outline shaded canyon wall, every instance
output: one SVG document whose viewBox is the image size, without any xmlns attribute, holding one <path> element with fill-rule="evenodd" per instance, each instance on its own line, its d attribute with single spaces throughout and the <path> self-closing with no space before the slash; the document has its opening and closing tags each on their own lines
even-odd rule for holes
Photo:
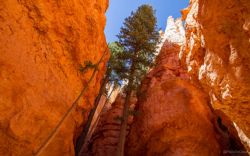
<svg viewBox="0 0 250 156">
<path fill-rule="evenodd" d="M 100 114 L 100 118 L 96 128 L 91 138 L 85 148 L 81 156 L 112 156 L 116 155 L 117 146 L 119 141 L 120 128 L 121 124 L 122 117 L 123 111 L 123 107 L 125 100 L 125 95 L 121 92 L 117 97 L 115 101 L 111 104 L 111 106 L 108 104 L 105 105 L 104 108 Z M 135 95 L 134 94 L 131 98 L 130 103 L 130 114 L 133 112 L 137 99 Z M 133 116 L 129 116 L 128 122 L 127 133 L 129 132 L 130 128 L 130 126 L 133 120 Z"/>
</svg>

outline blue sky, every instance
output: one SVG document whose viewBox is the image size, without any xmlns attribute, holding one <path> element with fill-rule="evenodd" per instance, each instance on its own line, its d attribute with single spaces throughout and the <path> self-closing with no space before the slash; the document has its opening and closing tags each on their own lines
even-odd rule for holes
<svg viewBox="0 0 250 156">
<path fill-rule="evenodd" d="M 121 27 L 123 24 L 125 18 L 129 16 L 130 16 L 131 12 L 136 10 L 140 5 L 145 4 L 151 4 L 156 11 L 156 14 L 158 22 L 158 27 L 163 29 L 164 30 L 165 28 L 167 19 L 170 15 L 174 17 L 174 18 L 181 17 L 180 10 L 188 6 L 189 2 L 189 0 L 110 0 L 110 2 L 108 10 L 106 14 L 107 18 L 107 22 L 105 31 L 107 42 L 117 41 L 116 35 L 119 33 Z"/>
</svg>

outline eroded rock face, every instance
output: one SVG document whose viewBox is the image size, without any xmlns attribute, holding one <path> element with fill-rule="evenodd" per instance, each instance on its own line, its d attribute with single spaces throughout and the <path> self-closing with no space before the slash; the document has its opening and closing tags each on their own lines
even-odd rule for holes
<svg viewBox="0 0 250 156">
<path fill-rule="evenodd" d="M 125 95 L 121 94 L 119 94 L 116 99 L 115 101 L 110 108 L 104 108 L 100 116 L 100 120 L 99 121 L 96 129 L 88 145 L 85 150 L 81 155 L 84 156 L 112 156 L 116 155 L 117 145 L 119 141 L 120 133 L 121 122 L 123 111 L 123 106 L 125 99 Z M 135 104 L 137 100 L 136 96 L 132 96 L 130 100 L 130 111 L 134 110 Z M 133 116 L 130 115 L 129 117 L 127 130 L 129 133 L 130 125 L 133 120 Z"/>
<path fill-rule="evenodd" d="M 210 105 L 209 97 L 197 84 L 193 84 L 188 75 L 184 67 L 181 66 L 179 59 L 179 52 L 182 44 L 184 33 L 182 37 L 179 33 L 180 38 L 173 40 L 167 37 L 165 42 L 157 59 L 157 63 L 156 67 L 152 69 L 143 82 L 142 85 L 141 91 L 143 95 L 139 96 L 136 110 L 138 114 L 135 118 L 130 131 L 126 149 L 126 154 L 129 156 L 148 155 L 146 156 L 159 155 L 163 155 L 174 156 L 178 155 L 207 156 L 220 156 L 224 151 L 232 149 L 243 149 L 238 137 L 233 135 L 231 131 L 216 117 Z M 170 17 L 168 23 L 174 26 L 165 33 L 172 33 L 173 29 L 176 33 L 180 30 L 179 19 L 175 23 Z"/>
<path fill-rule="evenodd" d="M 242 138 L 250 148 L 250 94 L 249 96 L 250 88 L 250 36 L 250 0 L 191 0 L 189 7 L 183 11 L 183 18 L 186 19 L 186 43 L 180 55 L 183 65 L 186 65 L 193 80 L 199 82 L 210 96 L 213 108 L 221 111 L 234 122 L 237 128 L 241 133 Z"/>
<path fill-rule="evenodd" d="M 99 0 L 51 1 L 39 0 L 35 1 L 25 0 L 0 0 L 0 80 L 0 151 L 0 155 L 33 155 L 45 141 L 66 112 L 76 99 L 84 87 L 91 76 L 93 69 L 88 69 L 84 71 L 79 67 L 85 67 L 84 62 L 89 61 L 94 64 L 99 61 L 107 47 L 104 34 L 105 18 L 105 14 L 108 4 L 108 0 Z M 63 123 L 59 131 L 56 136 L 41 155 L 74 155 L 74 142 L 77 136 L 80 131 L 79 127 L 83 124 L 93 103 L 94 99 L 97 94 L 101 78 L 105 71 L 105 64 L 108 58 L 108 53 L 106 53 L 99 66 L 98 72 L 96 73 L 87 90 L 77 103 L 77 107 Z"/>
</svg>

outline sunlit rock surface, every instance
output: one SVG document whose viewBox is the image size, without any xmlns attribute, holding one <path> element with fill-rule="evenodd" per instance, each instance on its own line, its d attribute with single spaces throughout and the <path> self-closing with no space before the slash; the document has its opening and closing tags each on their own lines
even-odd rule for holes
<svg viewBox="0 0 250 156">
<path fill-rule="evenodd" d="M 190 6 L 183 11 L 183 18 L 186 19 L 186 42 L 180 55 L 183 65 L 186 65 L 189 73 L 194 81 L 199 82 L 210 96 L 213 108 L 221 111 L 234 122 L 241 135 L 243 141 L 250 147 L 250 98 L 250 63 L 250 0 L 191 0 Z"/>
<path fill-rule="evenodd" d="M 183 26 L 183 22 L 181 18 L 179 18 L 175 20 L 174 19 L 172 16 L 169 16 L 167 22 L 167 26 L 164 32 L 161 29 L 160 33 L 161 41 L 159 45 L 158 46 L 157 52 L 159 53 L 162 47 L 166 40 L 167 38 L 169 42 L 172 42 L 179 45 L 183 45 L 185 41 L 185 31 Z"/>
<path fill-rule="evenodd" d="M 52 1 L 40 0 L 36 1 L 26 0 L 0 0 L 0 7 L 0 84 L 0 155 L 26 156 L 33 155 L 45 141 L 66 112 L 71 106 L 78 96 L 91 76 L 93 69 L 88 69 L 83 72 L 80 67 L 85 67 L 84 62 L 89 61 L 95 64 L 100 60 L 107 46 L 104 34 L 105 18 L 105 14 L 108 4 L 108 0 L 96 0 Z M 57 135 L 42 153 L 42 155 L 50 156 L 61 155 L 74 155 L 74 146 L 73 144 L 77 137 L 92 105 L 99 88 L 101 78 L 105 71 L 105 65 L 109 55 L 107 52 L 99 66 L 98 72 L 96 73 L 87 90 L 79 101 L 77 107 L 63 123 Z"/>
</svg>

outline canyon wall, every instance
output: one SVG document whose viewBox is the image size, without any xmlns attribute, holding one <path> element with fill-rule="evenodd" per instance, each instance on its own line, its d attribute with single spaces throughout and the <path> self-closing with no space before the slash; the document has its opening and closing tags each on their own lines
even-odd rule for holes
<svg viewBox="0 0 250 156">
<path fill-rule="evenodd" d="M 249 62 L 250 52 L 250 20 L 250 2 L 246 0 L 218 0 L 191 0 L 189 7 L 182 11 L 183 17 L 185 21 L 185 31 L 182 25 L 183 21 L 179 19 L 175 21 L 172 17 L 168 17 L 168 24 L 164 34 L 161 34 L 163 41 L 160 45 L 159 54 L 157 58 L 156 65 L 147 75 L 142 84 L 140 94 L 135 110 L 137 114 L 134 118 L 126 143 L 126 155 L 132 156 L 143 155 L 174 155 L 189 155 L 218 156 L 223 155 L 230 156 L 241 152 L 241 155 L 248 155 L 245 148 L 250 149 L 249 132 L 250 125 L 249 106 L 250 97 L 248 94 L 250 87 Z M 103 113 L 99 125 L 94 134 L 87 150 L 89 155 L 114 155 L 118 140 L 120 128 L 119 122 L 113 119 L 117 114 L 121 114 L 122 107 L 116 104 L 121 103 L 121 98 L 118 98 L 111 110 Z"/>
<path fill-rule="evenodd" d="M 250 63 L 250 0 L 191 0 L 189 7 L 182 11 L 184 19 L 186 23 L 186 41 L 179 55 L 183 66 L 187 66 L 188 72 L 193 81 L 200 83 L 201 85 L 209 95 L 211 100 L 212 106 L 218 113 L 228 117 L 233 123 L 237 129 L 242 140 L 250 150 L 250 100 Z"/>
<path fill-rule="evenodd" d="M 231 155 L 229 151 L 245 151 L 244 147 L 241 143 L 236 131 L 229 119 L 224 121 L 224 116 L 218 117 L 211 106 L 209 97 L 200 85 L 192 81 L 189 76 L 185 66 L 181 65 L 179 58 L 179 53 L 185 41 L 184 33 L 181 20 L 177 18 L 176 22 L 172 17 L 169 17 L 166 31 L 163 37 L 165 41 L 157 58 L 156 63 L 156 67 L 149 72 L 142 83 L 141 89 L 142 95 L 138 97 L 138 101 L 136 105 L 136 110 L 139 113 L 135 117 L 128 137 L 126 149 L 126 155 L 132 156 L 143 155 L 151 156 L 152 155 L 160 155 L 177 156 L 175 155 L 210 156 Z"/>
<path fill-rule="evenodd" d="M 159 52 L 155 67 L 148 73 L 141 86 L 141 93 L 136 104 L 136 115 L 132 124 L 130 130 L 126 143 L 126 155 L 132 156 L 143 155 L 191 155 L 216 156 L 225 155 L 227 156 L 236 155 L 238 151 L 242 155 L 247 155 L 246 148 L 250 152 L 250 142 L 249 138 L 250 132 L 250 112 L 249 105 L 250 97 L 248 93 L 250 89 L 249 61 L 250 57 L 250 0 L 191 0 L 189 7 L 182 11 L 182 20 L 179 19 L 175 21 L 172 17 L 168 17 L 168 24 L 164 34 L 161 34 L 163 41 L 160 45 Z M 121 98 L 118 98 L 113 107 L 108 111 L 103 113 L 99 125 L 94 134 L 87 150 L 89 155 L 114 155 L 119 136 L 120 126 L 118 121 L 114 120 L 114 117 L 121 113 Z M 185 21 L 185 31 L 182 25 L 184 19 Z"/>
<path fill-rule="evenodd" d="M 33 155 L 37 153 L 39 148 L 43 145 L 66 113 L 73 104 L 77 104 L 73 110 L 60 126 L 56 135 L 41 154 L 46 156 L 53 155 L 74 155 L 74 143 L 81 130 L 82 126 L 86 120 L 95 98 L 99 90 L 100 82 L 105 71 L 105 65 L 109 56 L 104 33 L 104 29 L 106 21 L 105 14 L 108 4 L 108 0 L 77 0 L 71 1 L 21 0 L 0 0 L 0 80 L 0 155 Z M 89 67 L 100 62 L 97 70 Z"/>
<path fill-rule="evenodd" d="M 209 100 L 204 92 L 190 83 L 189 78 L 184 68 L 180 66 L 178 56 L 184 37 L 182 23 L 179 18 L 175 23 L 173 18 L 168 18 L 168 24 L 165 35 L 164 34 L 165 41 L 162 47 L 156 63 L 156 67 L 149 72 L 142 83 L 141 91 L 143 94 L 138 100 L 137 107 L 137 111 L 139 111 L 139 115 L 135 117 L 128 139 L 126 151 L 128 156 L 145 155 L 168 155 L 173 156 L 182 154 L 183 155 L 200 155 L 201 152 L 203 156 L 219 155 L 220 151 L 220 147 L 216 139 L 216 133 L 213 126 L 213 119 L 214 117 L 208 105 Z"/>
</svg>

